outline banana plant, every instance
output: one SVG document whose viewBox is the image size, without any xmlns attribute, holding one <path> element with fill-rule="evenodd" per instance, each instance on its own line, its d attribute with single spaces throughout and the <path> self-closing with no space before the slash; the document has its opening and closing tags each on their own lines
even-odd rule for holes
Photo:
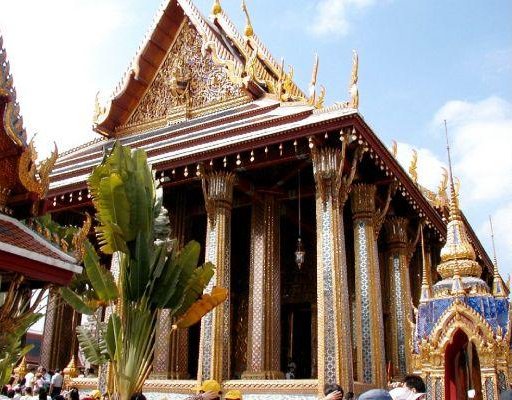
<svg viewBox="0 0 512 400">
<path fill-rule="evenodd" d="M 34 297 L 32 304 L 30 302 L 30 291 L 23 290 L 24 278 L 21 274 L 15 274 L 10 281 L 6 284 L 7 288 L 6 292 L 0 292 L 0 386 L 7 383 L 14 367 L 19 360 L 30 351 L 33 345 L 22 346 L 22 340 L 30 326 L 42 317 L 41 313 L 36 312 L 43 297 L 46 287 L 39 291 L 38 295 Z M 0 275 L 0 287 L 2 286 L 1 277 Z"/>
<path fill-rule="evenodd" d="M 97 227 L 96 232 L 100 250 L 109 256 L 117 253 L 119 273 L 116 279 L 109 270 L 100 264 L 100 259 L 93 245 L 86 240 L 84 244 L 84 277 L 77 277 L 75 282 L 86 283 L 60 289 L 62 297 L 80 313 L 93 315 L 100 306 L 108 306 L 112 311 L 107 321 L 99 326 L 99 332 L 95 335 L 83 328 L 78 329 L 79 342 L 88 360 L 96 364 L 110 363 L 113 373 L 113 398 L 120 400 L 128 400 L 135 393 L 140 392 L 151 370 L 158 311 L 166 308 L 176 322 L 174 328 L 186 327 L 200 320 L 203 315 L 227 298 L 227 289 L 214 288 L 211 294 L 202 294 L 214 273 L 214 267 L 210 262 L 199 266 L 200 245 L 196 242 L 191 242 L 178 252 L 171 241 L 161 236 L 168 236 L 168 218 L 159 198 L 153 176 L 144 150 L 132 150 L 116 142 L 110 154 L 93 171 L 88 180 L 88 185 L 96 212 Z"/>
</svg>

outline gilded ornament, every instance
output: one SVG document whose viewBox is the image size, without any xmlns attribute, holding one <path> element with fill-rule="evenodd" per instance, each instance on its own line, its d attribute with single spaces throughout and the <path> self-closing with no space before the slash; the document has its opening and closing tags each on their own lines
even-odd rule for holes
<svg viewBox="0 0 512 400">
<path fill-rule="evenodd" d="M 220 2 L 220 0 L 214 0 L 214 3 L 212 7 L 212 14 L 215 16 L 221 13 L 222 12 L 222 8 Z"/>
<path fill-rule="evenodd" d="M 413 182 L 416 184 L 418 183 L 418 177 L 417 168 L 418 156 L 417 152 L 414 148 L 412 151 L 412 156 L 409 168 L 409 174 Z"/>
<path fill-rule="evenodd" d="M 58 157 L 58 151 L 56 143 L 54 149 L 54 150 L 49 157 L 37 165 L 36 166 L 37 154 L 32 138 L 29 144 L 24 150 L 19 159 L 19 167 L 18 171 L 20 181 L 26 189 L 30 192 L 36 193 L 40 198 L 44 198 L 48 189 L 50 180 L 49 176 L 55 164 Z"/>
<path fill-rule="evenodd" d="M 357 86 L 358 80 L 358 69 L 359 61 L 357 52 L 353 49 L 352 71 L 351 75 L 351 79 L 349 89 L 350 100 L 347 106 L 351 108 L 358 109 L 359 107 L 359 99 L 358 84 Z"/>
<path fill-rule="evenodd" d="M 247 38 L 253 36 L 254 32 L 250 18 L 246 5 L 245 0 L 242 0 L 241 7 L 241 8 L 245 15 L 246 20 L 246 24 L 244 30 L 244 34 Z"/>
<path fill-rule="evenodd" d="M 91 216 L 87 213 L 85 213 L 86 218 L 82 226 L 75 234 L 72 239 L 72 245 L 74 249 L 74 255 L 78 262 L 82 261 L 85 254 L 85 242 L 87 238 L 91 228 L 92 224 L 92 220 Z"/>
<path fill-rule="evenodd" d="M 397 158 L 398 148 L 397 142 L 394 139 L 392 142 L 391 154 L 392 154 L 394 158 Z"/>
</svg>

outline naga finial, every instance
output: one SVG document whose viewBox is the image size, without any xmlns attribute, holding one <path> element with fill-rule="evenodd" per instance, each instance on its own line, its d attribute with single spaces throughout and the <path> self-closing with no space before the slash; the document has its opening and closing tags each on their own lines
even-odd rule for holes
<svg viewBox="0 0 512 400">
<path fill-rule="evenodd" d="M 34 143 L 32 139 L 24 150 L 19 159 L 19 168 L 18 172 L 20 181 L 26 189 L 30 192 L 36 193 L 41 199 L 46 195 L 50 181 L 49 176 L 58 158 L 58 151 L 57 146 L 54 142 L 54 150 L 49 157 L 37 165 L 36 166 L 37 154 Z"/>
<path fill-rule="evenodd" d="M 394 158 L 396 158 L 398 153 L 398 146 L 396 141 L 394 140 L 392 141 L 391 154 L 392 154 Z"/>
<path fill-rule="evenodd" d="M 348 105 L 352 108 L 357 109 L 359 108 L 359 95 L 357 83 L 358 83 L 358 67 L 359 63 L 357 51 L 353 50 L 353 60 L 352 58 L 353 63 L 352 68 L 351 79 L 349 89 L 350 100 Z"/>
<path fill-rule="evenodd" d="M 91 216 L 87 213 L 85 213 L 86 218 L 82 226 L 75 234 L 72 239 L 72 244 L 74 248 L 74 255 L 78 262 L 82 261 L 85 255 L 85 240 L 86 240 L 92 225 L 92 221 Z"/>
<path fill-rule="evenodd" d="M 319 59 L 318 54 L 315 54 L 315 59 L 312 72 L 312 75 L 309 87 L 309 95 L 310 97 L 309 102 L 310 104 L 314 104 L 316 99 L 316 86 L 318 73 L 319 63 Z"/>
<path fill-rule="evenodd" d="M 212 14 L 215 16 L 221 13 L 222 12 L 222 8 L 220 2 L 220 0 L 214 0 L 214 2 L 212 6 Z"/>
<path fill-rule="evenodd" d="M 254 33 L 254 32 L 250 18 L 245 1 L 246 0 L 242 0 L 241 8 L 245 15 L 246 19 L 246 25 L 244 29 L 244 35 L 247 37 L 252 37 Z"/>
<path fill-rule="evenodd" d="M 417 151 L 414 149 L 413 148 L 412 153 L 413 153 L 411 161 L 409 168 L 409 173 L 414 183 L 417 183 L 418 181 L 417 167 L 418 157 Z"/>
</svg>

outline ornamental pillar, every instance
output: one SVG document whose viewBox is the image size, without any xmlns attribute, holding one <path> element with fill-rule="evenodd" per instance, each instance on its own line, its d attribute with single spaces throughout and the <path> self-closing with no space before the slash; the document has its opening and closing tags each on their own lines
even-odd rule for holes
<svg viewBox="0 0 512 400">
<path fill-rule="evenodd" d="M 41 345 L 41 359 L 40 364 L 49 369 L 53 369 L 58 368 L 63 369 L 67 364 L 71 356 L 75 349 L 72 349 L 73 341 L 73 337 L 77 323 L 73 319 L 73 310 L 61 297 L 56 288 L 51 288 L 49 292 L 46 316 L 44 326 L 44 332 Z"/>
<path fill-rule="evenodd" d="M 249 317 L 247 355 L 247 370 L 241 376 L 246 379 L 276 379 L 283 378 L 283 374 L 280 370 L 280 262 L 279 242 L 280 236 L 279 205 L 273 196 L 265 195 L 262 202 L 255 202 L 252 208 L 251 235 L 250 282 L 249 305 Z"/>
<path fill-rule="evenodd" d="M 231 210 L 235 175 L 224 172 L 214 172 L 203 176 L 203 191 L 207 216 L 207 229 L 205 253 L 205 261 L 214 263 L 215 273 L 208 285 L 205 292 L 210 292 L 214 286 L 220 286 L 229 289 L 230 285 Z M 214 379 L 220 382 L 230 377 L 230 304 L 229 296 L 226 301 L 204 317 L 201 322 L 200 349 L 198 371 L 198 381 L 203 381 L 207 379 Z"/>
<path fill-rule="evenodd" d="M 355 184 L 352 189 L 351 198 L 354 226 L 355 266 L 355 295 L 356 307 L 355 318 L 357 343 L 356 347 L 357 361 L 357 377 L 360 382 L 384 387 L 386 383 L 384 334 L 379 263 L 377 244 L 377 214 L 375 204 L 376 186 L 369 184 Z"/>
<path fill-rule="evenodd" d="M 188 329 L 171 330 L 172 324 L 169 309 L 164 309 L 159 311 L 157 322 L 157 326 L 155 340 L 155 350 L 153 362 L 153 370 L 151 374 L 152 378 L 157 379 L 184 379 L 188 378 Z M 176 240 L 175 245 L 176 250 L 182 249 L 184 245 L 185 231 L 184 227 L 185 219 L 185 197 L 182 191 L 178 191 L 176 195 L 175 202 L 171 207 L 172 211 L 169 216 L 171 229 L 171 237 Z"/>
<path fill-rule="evenodd" d="M 403 378 L 412 368 L 411 360 L 412 356 L 412 331 L 410 322 L 414 321 L 412 311 L 410 280 L 409 276 L 408 239 L 407 233 L 408 219 L 401 217 L 391 217 L 386 220 L 384 225 L 388 250 L 386 257 L 386 268 L 388 272 L 390 323 L 391 329 L 389 333 L 389 337 L 391 346 L 391 359 L 393 367 L 393 378 Z"/>
<path fill-rule="evenodd" d="M 350 320 L 349 313 L 345 312 L 346 308 L 349 303 L 343 217 L 342 210 L 346 196 L 345 192 L 340 194 L 341 189 L 347 190 L 339 173 L 342 169 L 344 158 L 339 149 L 325 147 L 313 150 L 312 158 L 316 192 L 317 280 L 318 357 L 317 362 L 319 388 L 321 392 L 326 383 L 338 383 L 347 391 L 352 391 L 353 385 L 353 375 Z"/>
</svg>

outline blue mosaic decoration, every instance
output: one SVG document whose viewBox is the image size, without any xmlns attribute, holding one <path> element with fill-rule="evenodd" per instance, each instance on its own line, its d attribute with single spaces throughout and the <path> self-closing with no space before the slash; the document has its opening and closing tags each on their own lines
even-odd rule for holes
<svg viewBox="0 0 512 400">
<path fill-rule="evenodd" d="M 497 379 L 498 389 L 499 393 L 508 389 L 507 381 L 505 373 L 503 371 L 499 371 L 497 375 Z"/>
<path fill-rule="evenodd" d="M 401 268 L 399 254 L 393 254 L 393 275 L 395 290 L 395 300 L 396 314 L 395 316 L 397 324 L 397 331 L 396 331 L 398 347 L 398 365 L 401 376 L 407 374 L 406 359 L 406 346 L 405 327 L 406 323 L 405 318 L 405 313 L 403 307 L 403 298 L 401 274 Z"/>
<path fill-rule="evenodd" d="M 361 327 L 362 343 L 363 365 L 363 382 L 368 383 L 372 383 L 372 362 L 371 345 L 370 302 L 369 275 L 368 245 L 366 235 L 366 223 L 363 221 L 359 221 L 357 227 L 357 232 L 359 243 L 359 257 L 360 263 L 359 267 L 361 286 L 360 288 L 361 292 Z"/>
<path fill-rule="evenodd" d="M 489 400 L 495 400 L 494 397 L 494 390 L 493 386 L 494 386 L 493 380 L 491 377 L 487 377 L 485 381 L 485 387 L 486 399 Z"/>
</svg>

